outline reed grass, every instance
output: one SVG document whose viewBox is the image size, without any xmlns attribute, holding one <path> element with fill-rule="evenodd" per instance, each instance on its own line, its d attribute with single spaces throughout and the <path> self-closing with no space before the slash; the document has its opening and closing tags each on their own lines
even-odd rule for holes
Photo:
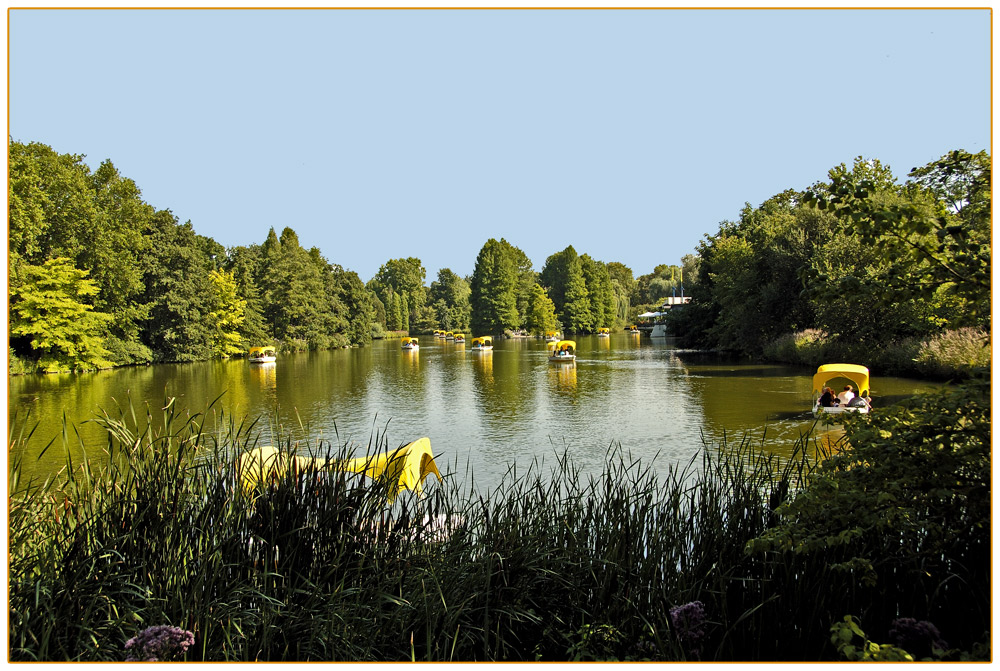
<svg viewBox="0 0 1000 671">
<path fill-rule="evenodd" d="M 311 661 L 833 660 L 829 625 L 886 594 L 858 590 L 827 572 L 815 558 L 747 554 L 746 544 L 776 522 L 775 508 L 805 482 L 813 465 L 806 435 L 794 458 L 781 461 L 746 441 L 705 448 L 700 458 L 659 475 L 612 444 L 602 474 L 585 475 L 565 452 L 547 472 L 539 461 L 509 471 L 494 489 L 480 493 L 450 475 L 419 498 L 407 492 L 386 506 L 386 484 L 347 473 L 291 473 L 244 493 L 235 467 L 239 455 L 261 442 L 262 429 L 256 423 L 207 412 L 189 416 L 168 399 L 161 408 L 138 414 L 131 403 L 100 419 L 108 438 L 100 473 L 83 461 L 40 483 L 20 482 L 21 462 L 10 468 L 10 659 L 18 661 L 123 661 L 126 641 L 148 625 L 170 624 L 195 633 L 187 661 Z M 708 618 L 697 648 L 674 627 L 672 611 L 698 600 Z M 286 439 L 280 448 L 330 459 L 344 459 L 359 447 Z M 366 451 L 389 450 L 387 434 L 374 430 Z M 31 439 L 24 428 L 9 438 L 13 447 Z"/>
</svg>

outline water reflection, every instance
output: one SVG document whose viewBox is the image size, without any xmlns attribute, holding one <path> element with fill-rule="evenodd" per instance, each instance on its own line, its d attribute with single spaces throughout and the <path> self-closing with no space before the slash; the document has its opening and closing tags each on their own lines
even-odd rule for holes
<svg viewBox="0 0 1000 671">
<path fill-rule="evenodd" d="M 599 468 L 612 441 L 637 458 L 667 465 L 691 458 L 703 448 L 703 439 L 713 444 L 750 432 L 755 442 L 775 451 L 790 453 L 802 432 L 831 443 L 843 433 L 838 427 L 815 426 L 809 411 L 812 370 L 782 366 L 749 365 L 677 349 L 672 341 L 621 333 L 608 338 L 580 337 L 576 364 L 549 363 L 543 339 L 497 340 L 491 353 L 474 353 L 441 339 L 427 340 L 417 352 L 402 352 L 398 340 L 376 342 L 370 347 L 286 355 L 273 365 L 250 365 L 240 360 L 135 367 L 87 374 L 10 377 L 8 411 L 11 422 L 39 423 L 26 454 L 33 458 L 61 431 L 65 411 L 72 457 L 100 453 L 107 435 L 87 420 L 103 408 L 115 414 L 132 400 L 142 416 L 147 406 L 157 422 L 165 399 L 174 395 L 185 412 L 200 413 L 220 395 L 216 407 L 237 420 L 258 420 L 263 442 L 319 439 L 365 445 L 374 430 L 385 430 L 394 445 L 428 435 L 436 452 L 473 468 L 478 483 L 487 483 L 504 472 L 512 460 L 532 459 L 567 449 L 582 466 Z M 909 380 L 874 378 L 875 409 L 932 385 Z M 62 448 L 47 451 L 35 469 L 52 473 L 65 463 Z"/>
</svg>

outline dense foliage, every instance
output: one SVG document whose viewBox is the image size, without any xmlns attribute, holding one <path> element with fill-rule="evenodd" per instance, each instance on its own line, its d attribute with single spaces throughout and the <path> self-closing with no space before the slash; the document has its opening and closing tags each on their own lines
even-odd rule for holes
<svg viewBox="0 0 1000 671">
<path fill-rule="evenodd" d="M 640 312 L 659 311 L 668 297 L 691 296 L 691 304 L 668 312 L 668 328 L 686 346 L 727 350 L 811 366 L 833 359 L 862 360 L 878 372 L 965 375 L 989 360 L 991 161 L 987 154 L 954 151 L 912 172 L 901 185 L 880 161 L 858 158 L 850 169 L 841 164 L 806 191 L 785 190 L 756 207 L 746 204 L 737 221 L 725 221 L 677 265 L 661 264 L 640 277 L 620 262 L 602 262 L 570 246 L 549 256 L 538 272 L 523 251 L 504 239 L 485 241 L 469 278 L 443 268 L 427 288 L 425 268 L 419 258 L 388 259 L 366 285 L 355 273 L 327 260 L 317 247 L 303 248 L 293 228 L 271 229 L 261 244 L 227 248 L 143 201 L 138 187 L 106 160 L 92 173 L 80 156 L 58 154 L 44 144 L 9 142 L 9 201 L 11 370 L 73 370 L 156 361 L 189 361 L 236 354 L 251 346 L 272 343 L 289 350 L 361 345 L 388 333 L 428 333 L 435 329 L 471 331 L 473 335 L 560 330 L 575 335 L 635 323 Z M 51 339 L 36 338 L 45 327 L 39 302 L 42 284 L 70 288 L 66 263 L 86 275 L 71 301 L 43 309 L 50 320 L 64 314 Z"/>
<path fill-rule="evenodd" d="M 699 245 L 694 282 L 688 284 L 693 303 L 671 315 L 671 325 L 686 344 L 732 350 L 753 355 L 773 353 L 775 343 L 790 334 L 814 330 L 829 352 L 863 354 L 865 359 L 904 373 L 920 355 L 921 344 L 946 331 L 968 328 L 989 332 L 990 278 L 990 157 L 956 150 L 922 168 L 912 169 L 909 182 L 899 185 L 888 167 L 875 160 L 856 159 L 851 170 L 842 164 L 829 172 L 829 182 L 815 184 L 805 192 L 785 191 L 754 208 L 747 204 L 737 222 L 725 222 Z"/>
</svg>

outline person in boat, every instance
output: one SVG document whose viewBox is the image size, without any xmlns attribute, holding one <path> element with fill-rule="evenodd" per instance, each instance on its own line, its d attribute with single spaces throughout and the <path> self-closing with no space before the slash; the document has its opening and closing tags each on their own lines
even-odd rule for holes
<svg viewBox="0 0 1000 671">
<path fill-rule="evenodd" d="M 855 397 L 848 403 L 848 407 L 860 408 L 863 407 L 870 409 L 871 407 L 870 398 L 864 397 Z"/>
<path fill-rule="evenodd" d="M 825 407 L 831 407 L 838 404 L 838 398 L 835 396 L 831 387 L 824 387 L 822 395 L 819 400 L 820 406 Z"/>
<path fill-rule="evenodd" d="M 839 403 L 842 405 L 847 406 L 855 396 L 852 385 L 849 384 L 844 387 L 844 389 L 838 396 Z"/>
</svg>

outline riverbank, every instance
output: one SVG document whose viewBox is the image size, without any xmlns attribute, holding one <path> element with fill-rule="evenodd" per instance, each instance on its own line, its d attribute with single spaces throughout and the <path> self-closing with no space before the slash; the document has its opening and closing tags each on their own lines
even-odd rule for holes
<svg viewBox="0 0 1000 671">
<path fill-rule="evenodd" d="M 786 335 L 765 346 L 762 356 L 763 361 L 813 367 L 832 362 L 849 362 L 862 363 L 870 369 L 873 375 L 910 377 L 944 381 L 958 381 L 984 374 L 989 375 L 992 355 L 989 333 L 980 329 L 964 328 L 942 332 L 929 338 L 911 338 L 889 343 L 880 343 L 875 346 L 865 343 L 852 343 L 836 340 L 821 331 L 812 329 Z"/>
<path fill-rule="evenodd" d="M 386 507 L 384 485 L 357 479 L 289 475 L 246 494 L 240 489 L 236 464 L 242 446 L 261 442 L 254 425 L 230 418 L 227 430 L 202 431 L 203 417 L 164 403 L 162 432 L 127 409 L 102 421 L 111 452 L 106 473 L 69 468 L 69 483 L 18 487 L 10 505 L 10 655 L 14 661 L 121 661 L 127 641 L 151 625 L 172 625 L 193 634 L 186 661 L 836 661 L 848 653 L 831 641 L 830 631 L 850 615 L 873 641 L 894 643 L 903 626 L 939 636 L 901 645 L 912 658 L 989 659 L 989 613 L 989 385 L 932 394 L 851 425 L 831 458 L 812 461 L 803 448 L 786 460 L 761 452 L 754 441 L 706 446 L 696 460 L 658 476 L 617 449 L 608 451 L 603 473 L 585 478 L 568 452 L 551 474 L 530 465 L 512 472 L 488 494 L 471 497 L 449 474 L 422 499 L 402 496 Z M 294 444 L 288 439 L 281 448 L 343 457 L 326 441 Z M 384 451 L 390 445 L 377 433 L 369 448 Z M 881 494 L 892 490 L 906 496 L 888 504 Z M 17 486 L 21 464 L 13 463 L 10 477 Z M 948 641 L 938 653 L 929 644 Z"/>
</svg>

